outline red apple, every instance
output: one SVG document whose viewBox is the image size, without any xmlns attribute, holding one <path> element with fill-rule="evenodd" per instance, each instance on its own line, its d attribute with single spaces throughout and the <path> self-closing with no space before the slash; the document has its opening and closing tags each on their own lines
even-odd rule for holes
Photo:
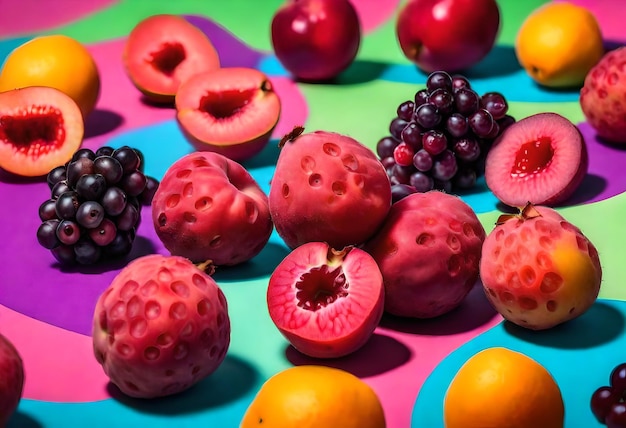
<svg viewBox="0 0 626 428">
<path fill-rule="evenodd" d="M 441 70 L 456 72 L 466 69 L 477 63 L 487 55 L 494 45 L 500 27 L 500 13 L 496 0 L 411 0 L 400 10 L 396 24 L 397 37 L 404 55 L 426 73 Z"/>
<path fill-rule="evenodd" d="M 0 334 L 0 427 L 4 426 L 17 408 L 21 400 L 24 383 L 24 372 L 22 359 L 14 346 L 7 338 Z"/>
<path fill-rule="evenodd" d="M 358 16 L 354 7 L 348 0 L 289 0 L 277 10 L 272 20 L 271 29 L 272 42 L 275 54 L 284 67 L 298 79 L 308 81 L 319 81 L 331 79 L 347 68 L 356 57 L 361 42 L 361 28 Z"/>
</svg>

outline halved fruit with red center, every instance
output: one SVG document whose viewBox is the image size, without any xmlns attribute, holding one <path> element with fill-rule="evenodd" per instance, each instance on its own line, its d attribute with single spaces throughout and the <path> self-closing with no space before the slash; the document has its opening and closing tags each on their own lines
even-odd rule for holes
<svg viewBox="0 0 626 428">
<path fill-rule="evenodd" d="M 505 130 L 488 153 L 486 160 L 485 177 L 487 186 L 502 203 L 514 207 L 523 207 L 529 202 L 536 205 L 557 205 L 568 199 L 579 186 L 588 170 L 588 155 L 585 140 L 576 126 L 566 118 L 556 113 L 539 113 L 520 120 Z"/>
<path fill-rule="evenodd" d="M 16 175 L 34 177 L 46 175 L 52 168 L 67 163 L 82 143 L 84 132 L 84 124 L 80 109 L 71 97 L 54 88 L 33 86 L 0 93 L 0 168 Z"/>
<path fill-rule="evenodd" d="M 206 150 L 219 153 L 233 160 L 242 161 L 254 156 L 263 149 L 268 142 L 280 116 L 281 104 L 270 80 L 264 73 L 252 68 L 233 67 L 220 69 L 209 72 L 197 74 L 182 84 L 176 96 L 177 120 L 184 134 L 197 150 Z"/>
<path fill-rule="evenodd" d="M 219 68 L 220 63 L 218 54 L 210 40 L 202 31 L 180 16 L 163 14 L 151 16 L 138 23 L 130 33 L 126 42 L 123 58 L 126 71 L 133 84 L 148 98 L 155 102 L 170 103 L 174 101 L 176 92 L 181 84 L 194 74 Z"/>
<path fill-rule="evenodd" d="M 310 242 L 296 248 L 277 266 L 270 278 L 267 293 L 267 302 L 271 318 L 279 330 L 296 349 L 306 355 L 317 358 L 335 358 L 347 355 L 362 347 L 368 340 L 381 320 L 384 306 L 384 292 L 382 275 L 374 259 L 366 252 L 355 247 L 347 247 L 342 250 L 336 250 L 321 242 Z"/>
</svg>

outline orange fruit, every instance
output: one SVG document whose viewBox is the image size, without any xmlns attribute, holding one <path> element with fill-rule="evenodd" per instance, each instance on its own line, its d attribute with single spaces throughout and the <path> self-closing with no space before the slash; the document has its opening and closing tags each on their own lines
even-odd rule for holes
<svg viewBox="0 0 626 428">
<path fill-rule="evenodd" d="M 260 427 L 265 428 L 340 428 L 382 428 L 386 426 L 383 410 L 379 399 L 371 387 L 357 377 L 343 370 L 322 366 L 308 365 L 289 368 L 274 375 L 263 384 L 243 417 L 240 428 Z"/>
<path fill-rule="evenodd" d="M 572 87 L 582 85 L 585 77 L 592 67 L 600 60 L 604 53 L 603 41 L 600 27 L 594 15 L 586 8 L 566 2 L 551 2 L 543 5 L 533 11 L 525 20 L 519 29 L 515 43 L 515 51 L 519 63 L 536 82 L 547 87 Z"/>
<path fill-rule="evenodd" d="M 51 87 L 63 92 L 74 100 L 79 107 L 84 118 L 95 108 L 100 92 L 100 79 L 99 72 L 93 58 L 87 49 L 81 43 L 74 39 L 63 35 L 50 35 L 37 37 L 17 47 L 7 56 L 0 74 L 0 92 L 26 87 L 35 86 Z"/>
<path fill-rule="evenodd" d="M 564 405 L 560 389 L 551 375 L 542 365 L 524 354 L 501 347 L 492 347 L 479 352 L 470 358 L 459 370 L 449 386 L 444 401 L 444 418 L 446 428 L 475 428 L 496 427 L 519 428 L 563 428 L 564 420 Z"/>
</svg>

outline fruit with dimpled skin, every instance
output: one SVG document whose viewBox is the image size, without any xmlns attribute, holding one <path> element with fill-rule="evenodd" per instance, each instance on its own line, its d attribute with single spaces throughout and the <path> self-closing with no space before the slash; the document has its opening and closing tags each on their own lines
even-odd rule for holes
<svg viewBox="0 0 626 428">
<path fill-rule="evenodd" d="M 477 63 L 487 55 L 495 44 L 500 25 L 500 13 L 497 2 L 493 0 L 411 0 L 400 10 L 396 24 L 396 32 L 399 43 L 404 55 L 426 73 L 441 70 L 449 72 L 462 71 Z"/>
<path fill-rule="evenodd" d="M 301 80 L 316 81 L 331 79 L 343 71 L 354 61 L 361 43 L 361 31 L 359 19 L 356 10 L 349 0 L 289 0 L 274 13 L 271 25 L 271 39 L 275 55 L 286 69 Z"/>
<path fill-rule="evenodd" d="M 266 146 L 279 119 L 281 110 L 281 102 L 269 78 L 263 73 L 255 69 L 242 67 L 231 67 L 197 74 L 187 80 L 180 86 L 175 99 L 177 121 L 183 134 L 196 149 L 216 152 L 237 161 L 246 160 L 256 155 Z"/>
<path fill-rule="evenodd" d="M 430 318 L 445 314 L 458 306 L 477 282 L 481 247 L 486 234 L 474 211 L 460 197 L 433 190 L 425 193 L 413 193 L 394 203 L 382 227 L 372 239 L 367 242 L 363 248 L 370 253 L 379 265 L 385 283 L 385 311 L 391 314 L 405 317 Z"/>
<path fill-rule="evenodd" d="M 384 290 L 381 272 L 373 258 L 363 250 L 353 247 L 336 250 L 321 242 L 311 242 L 302 245 L 289 253 L 275 269 L 270 278 L 267 293 L 267 300 L 270 317 L 279 330 L 297 350 L 308 356 L 319 358 L 335 358 L 345 356 L 362 347 L 372 335 L 382 316 L 384 307 Z"/>
<path fill-rule="evenodd" d="M 126 73 L 132 82 L 149 100 L 159 103 L 172 103 L 180 85 L 196 73 L 218 69 L 220 65 L 219 56 L 212 43 L 202 31 L 180 16 L 167 14 L 160 14 L 147 17 L 138 23 L 131 31 L 124 46 L 123 61 Z"/>
<path fill-rule="evenodd" d="M 553 208 L 529 204 L 518 214 L 505 214 L 500 217 L 497 224 L 487 237 L 483 246 L 480 267 L 480 274 L 486 295 L 496 310 L 507 320 L 525 328 L 536 330 L 548 329 L 579 316 L 588 310 L 595 301 L 599 293 L 602 273 L 599 257 L 595 247 L 579 228 L 569 222 Z"/>
<path fill-rule="evenodd" d="M 21 401 L 24 384 L 24 372 L 23 363 L 18 351 L 8 338 L 0 334 L 0 426 L 4 426 L 18 407 L 19 402 Z"/>
<path fill-rule="evenodd" d="M 157 235 L 164 245 L 172 254 L 188 258 L 194 262 L 203 262 L 209 260 L 216 266 L 240 264 L 250 259 L 261 251 L 269 239 L 273 226 L 269 212 L 267 196 L 247 170 L 241 165 L 217 153 L 205 152 L 195 152 L 184 156 L 172 164 L 165 174 L 152 199 L 152 219 Z"/>
<path fill-rule="evenodd" d="M 222 291 L 211 277 L 183 257 L 153 254 L 133 260 L 117 275 L 109 286 L 99 297 L 95 307 L 92 338 L 95 356 L 112 382 L 124 393 L 132 397 L 151 398 L 169 395 L 184 391 L 214 372 L 224 360 L 230 341 L 230 323 L 226 299 Z"/>
<path fill-rule="evenodd" d="M 522 119 L 508 127 L 496 141 L 487 155 L 485 170 L 485 179 L 488 187 L 500 201 L 509 206 L 522 208 L 527 202 L 539 205 L 555 206 L 565 201 L 578 189 L 588 170 L 588 155 L 586 143 L 578 128 L 566 118 L 558 114 L 546 112 L 532 115 Z"/>
<path fill-rule="evenodd" d="M 384 220 L 391 206 L 391 186 L 384 168 L 374 152 L 351 137 L 336 133 L 319 131 L 303 134 L 304 128 L 298 126 L 281 140 L 281 149 L 270 188 L 269 197 L 270 212 L 278 233 L 291 249 L 308 242 L 327 242 L 332 248 L 341 248 L 351 245 L 359 246 L 372 236 Z"/>
<path fill-rule="evenodd" d="M 626 144 L 626 119 L 623 114 L 618 114 L 626 108 L 626 101 L 623 96 L 626 83 L 626 74 L 624 65 L 626 61 L 626 47 L 621 47 L 605 54 L 602 58 L 591 70 L 587 75 L 580 93 L 580 104 L 587 121 L 601 138 L 612 143 Z"/>
<path fill-rule="evenodd" d="M 32 87 L 0 92 L 0 168 L 17 175 L 32 177 L 45 175 L 53 168 L 70 160 L 82 143 L 84 132 L 84 124 L 79 107 L 69 96 L 59 90 L 48 87 Z"/>
</svg>

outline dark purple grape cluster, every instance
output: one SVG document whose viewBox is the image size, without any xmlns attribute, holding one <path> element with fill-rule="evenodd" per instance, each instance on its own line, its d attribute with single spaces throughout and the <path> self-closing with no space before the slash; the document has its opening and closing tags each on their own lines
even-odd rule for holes
<svg viewBox="0 0 626 428">
<path fill-rule="evenodd" d="M 626 363 L 622 363 L 613 368 L 609 378 L 611 384 L 598 388 L 592 395 L 590 405 L 593 413 L 600 423 L 606 424 L 610 428 L 626 428 Z"/>
<path fill-rule="evenodd" d="M 101 260 L 112 259 L 126 255 L 130 252 L 141 217 L 141 206 L 150 204 L 159 184 L 157 180 L 144 174 L 143 169 L 143 156 L 139 150 L 126 146 L 114 149 L 106 145 L 94 151 L 87 148 L 79 149 L 66 164 L 52 169 L 47 176 L 47 182 L 51 192 L 51 197 L 39 206 L 39 216 L 42 222 L 37 231 L 37 239 L 41 246 L 50 250 L 55 258 L 63 265 L 79 264 L 84 265 L 94 264 Z"/>
<path fill-rule="evenodd" d="M 435 71 L 428 76 L 425 88 L 417 91 L 413 100 L 402 102 L 397 109 L 397 116 L 391 121 L 388 135 L 378 141 L 376 151 L 386 169 L 391 181 L 394 202 L 409 194 L 437 189 L 449 192 L 475 187 L 476 180 L 484 174 L 485 158 L 494 141 L 515 119 L 508 114 L 508 104 L 502 93 L 490 92 L 481 96 L 474 91 L 466 77 L 459 75 L 451 76 L 443 71 Z"/>
</svg>

